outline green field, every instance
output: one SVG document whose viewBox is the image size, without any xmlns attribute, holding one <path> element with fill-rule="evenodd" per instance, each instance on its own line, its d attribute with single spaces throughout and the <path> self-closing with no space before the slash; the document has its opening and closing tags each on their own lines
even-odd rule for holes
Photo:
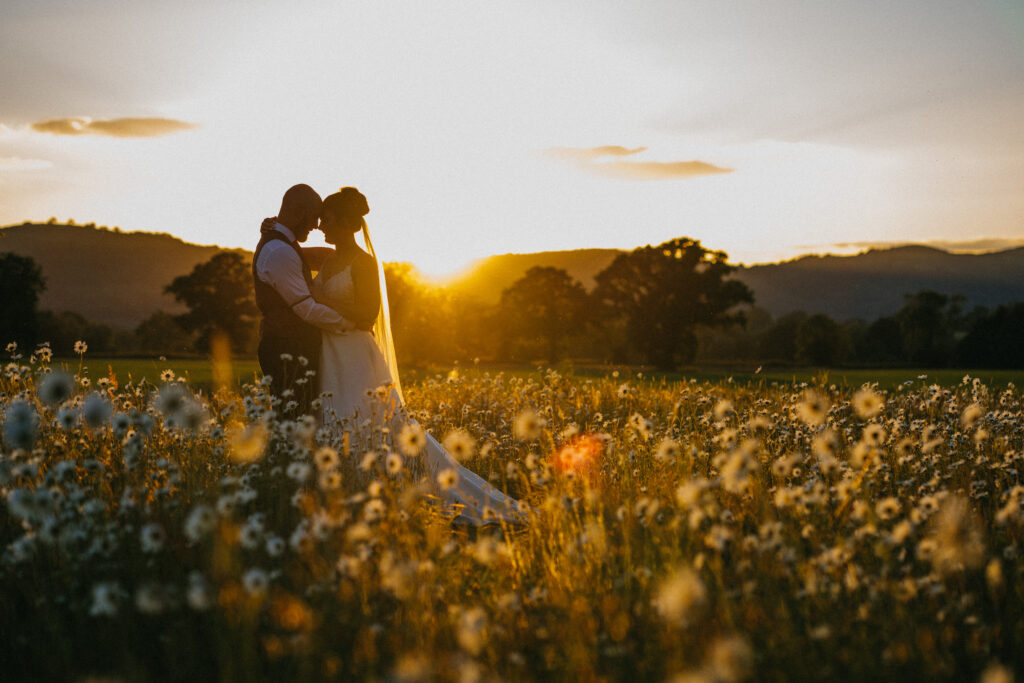
<svg viewBox="0 0 1024 683">
<path fill-rule="evenodd" d="M 751 368 L 730 370 L 704 369 L 668 373 L 627 367 L 616 368 L 581 365 L 576 367 L 562 366 L 559 371 L 585 378 L 610 377 L 624 380 L 667 381 L 730 382 L 743 385 L 802 383 L 855 387 L 877 381 L 882 388 L 895 389 L 903 385 L 911 386 L 937 384 L 947 387 L 962 383 L 964 377 L 977 378 L 988 386 L 1004 387 L 1011 383 L 1019 387 L 1024 381 L 1024 370 L 924 369 L 858 369 L 841 368 L 828 370 L 816 369 L 766 369 L 761 371 Z M 82 369 L 93 379 L 108 376 L 112 371 L 119 381 L 144 379 L 159 384 L 162 371 L 169 369 L 193 385 L 205 387 L 212 383 L 212 365 L 209 359 L 87 358 Z M 525 364 L 517 365 L 508 364 L 494 365 L 482 364 L 466 367 L 457 364 L 458 372 L 468 378 L 501 372 L 511 376 L 540 377 L 543 373 L 543 367 Z M 239 359 L 232 364 L 232 371 L 239 386 L 260 375 L 259 366 L 255 359 Z M 447 376 L 453 367 L 440 368 L 411 368 L 403 370 L 403 379 L 414 382 L 434 376 Z M 55 364 L 77 372 L 79 359 L 56 360 Z"/>
<path fill-rule="evenodd" d="M 190 384 L 202 387 L 211 385 L 214 377 L 211 359 L 165 359 L 125 358 L 87 358 L 81 363 L 82 373 L 94 380 L 113 374 L 119 382 L 132 381 L 138 382 L 144 379 L 153 384 L 161 384 L 161 374 L 166 370 L 171 370 L 179 377 L 184 377 Z M 256 360 L 243 359 L 232 362 L 232 373 L 239 385 L 253 380 L 259 373 L 259 366 Z M 76 373 L 79 368 L 79 360 L 75 358 L 54 360 L 54 365 Z"/>
</svg>

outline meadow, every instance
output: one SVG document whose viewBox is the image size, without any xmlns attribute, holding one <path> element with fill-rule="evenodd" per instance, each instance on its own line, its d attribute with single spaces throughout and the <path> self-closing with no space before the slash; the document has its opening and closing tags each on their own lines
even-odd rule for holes
<svg viewBox="0 0 1024 683">
<path fill-rule="evenodd" d="M 909 368 L 837 368 L 831 369 L 799 368 L 795 369 L 742 367 L 724 369 L 704 368 L 675 372 L 662 372 L 645 368 L 639 369 L 626 366 L 603 366 L 566 362 L 555 369 L 570 375 L 590 379 L 627 377 L 647 383 L 696 381 L 732 384 L 813 383 L 835 384 L 848 388 L 874 382 L 887 389 L 896 389 L 901 385 L 914 385 L 924 381 L 946 387 L 959 384 L 965 375 L 979 380 L 992 387 L 1004 387 L 1010 383 L 1024 386 L 1024 371 L 962 368 L 925 369 Z M 208 358 L 131 358 L 117 357 L 77 358 L 53 359 L 52 366 L 95 379 L 112 376 L 128 380 L 158 383 L 164 372 L 169 371 L 194 386 L 209 388 L 214 384 L 214 363 Z M 457 364 L 443 368 L 429 366 L 411 367 L 404 370 L 402 375 L 414 383 L 455 373 L 469 379 L 500 372 L 508 376 L 538 378 L 543 376 L 544 366 L 512 363 L 468 364 L 461 367 Z M 237 386 L 258 380 L 260 374 L 258 362 L 252 358 L 233 359 L 227 374 Z"/>
<path fill-rule="evenodd" d="M 76 680 L 96 676 L 125 680 L 667 680 L 671 681 L 943 679 L 1009 681 L 1024 664 L 1022 421 L 1022 393 L 1008 376 L 974 377 L 808 376 L 637 377 L 635 373 L 503 372 L 480 368 L 408 376 L 404 386 L 410 414 L 437 438 L 458 438 L 465 465 L 520 500 L 526 523 L 466 529 L 433 497 L 444 483 L 421 478 L 417 434 L 375 429 L 362 438 L 321 428 L 311 419 L 292 415 L 237 363 L 230 377 L 171 367 L 108 372 L 103 359 L 55 363 L 45 349 L 23 357 L 15 349 L 0 378 L 3 421 L 0 585 L 4 680 Z"/>
</svg>

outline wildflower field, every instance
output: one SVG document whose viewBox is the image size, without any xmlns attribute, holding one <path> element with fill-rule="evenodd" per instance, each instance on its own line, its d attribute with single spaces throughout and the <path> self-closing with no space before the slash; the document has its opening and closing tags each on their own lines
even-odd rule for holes
<svg viewBox="0 0 1024 683">
<path fill-rule="evenodd" d="M 525 377 L 486 372 L 416 380 L 404 386 L 410 412 L 432 434 L 456 444 L 464 464 L 519 500 L 527 523 L 466 529 L 431 498 L 441 483 L 421 480 L 417 461 L 423 433 L 376 431 L 365 439 L 320 428 L 310 417 L 293 416 L 258 383 L 199 390 L 169 373 L 156 382 L 86 377 L 54 368 L 46 348 L 21 356 L 14 348 L 0 378 L 0 488 L 1 680 L 80 680 L 97 676 L 122 680 L 669 680 L 673 681 L 941 679 L 1007 681 L 1024 666 L 1022 400 L 1019 389 L 969 379 L 942 387 L 924 379 L 897 385 L 834 386 L 823 382 L 647 382 L 634 377 L 580 377 L 550 371 Z"/>
</svg>

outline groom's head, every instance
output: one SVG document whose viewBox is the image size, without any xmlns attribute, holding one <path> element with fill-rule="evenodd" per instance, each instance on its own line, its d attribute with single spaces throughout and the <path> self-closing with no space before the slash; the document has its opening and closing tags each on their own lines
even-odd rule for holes
<svg viewBox="0 0 1024 683">
<path fill-rule="evenodd" d="M 317 228 L 322 211 L 322 200 L 318 193 L 307 184 L 297 184 L 288 189 L 284 195 L 277 219 L 281 224 L 290 229 L 300 243 L 308 237 L 310 231 Z"/>
</svg>

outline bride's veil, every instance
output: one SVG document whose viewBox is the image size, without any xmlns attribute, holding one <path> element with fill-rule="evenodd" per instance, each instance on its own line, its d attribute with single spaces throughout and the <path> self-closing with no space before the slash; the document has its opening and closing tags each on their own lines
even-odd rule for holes
<svg viewBox="0 0 1024 683">
<path fill-rule="evenodd" d="M 391 331 L 389 307 L 385 276 L 382 262 L 377 256 L 371 241 L 368 228 L 364 220 L 362 228 L 362 235 L 368 253 L 375 261 L 377 266 L 381 303 L 377 318 L 374 324 L 374 338 L 386 361 L 391 376 L 393 380 L 395 390 L 403 405 L 404 399 L 399 378 L 397 359 Z"/>
</svg>

